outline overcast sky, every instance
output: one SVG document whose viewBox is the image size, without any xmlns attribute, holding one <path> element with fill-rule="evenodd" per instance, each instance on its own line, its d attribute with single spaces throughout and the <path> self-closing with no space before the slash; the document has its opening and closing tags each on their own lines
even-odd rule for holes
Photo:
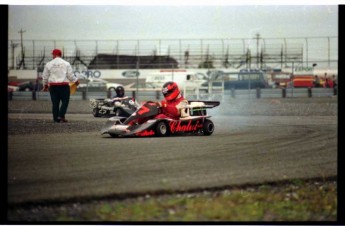
<svg viewBox="0 0 345 226">
<path fill-rule="evenodd" d="M 20 39 L 19 29 L 25 30 L 24 36 L 26 40 L 105 40 L 128 39 L 165 39 L 210 38 L 214 39 L 227 38 L 253 38 L 257 32 L 264 38 L 283 37 L 338 36 L 338 5 L 261 5 L 257 6 L 248 5 L 158 5 L 151 5 L 33 5 L 9 5 L 9 40 Z"/>
</svg>

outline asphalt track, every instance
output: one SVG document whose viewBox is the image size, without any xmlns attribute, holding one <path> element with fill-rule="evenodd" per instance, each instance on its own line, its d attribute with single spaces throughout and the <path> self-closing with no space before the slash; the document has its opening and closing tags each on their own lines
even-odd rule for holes
<svg viewBox="0 0 345 226">
<path fill-rule="evenodd" d="M 100 135 L 99 131 L 68 133 L 13 135 L 8 135 L 8 204 L 19 204 L 28 202 L 59 201 L 74 199 L 82 200 L 88 198 L 107 197 L 140 193 L 141 194 L 162 191 L 181 191 L 247 184 L 270 182 L 300 178 L 322 178 L 337 175 L 337 116 L 225 116 L 211 117 L 215 125 L 215 132 L 210 136 L 187 136 L 156 138 L 112 138 L 107 135 Z M 74 114 L 69 116 L 69 120 L 105 120 L 94 118 L 89 114 Z M 36 118 L 36 114 L 9 114 L 9 118 Z M 51 114 L 40 114 L 40 118 L 44 117 L 49 118 Z"/>
</svg>

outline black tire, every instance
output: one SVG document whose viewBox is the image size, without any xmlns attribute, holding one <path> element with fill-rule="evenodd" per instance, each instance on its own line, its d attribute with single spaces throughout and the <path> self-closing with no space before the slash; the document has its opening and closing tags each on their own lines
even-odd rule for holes
<svg viewBox="0 0 345 226">
<path fill-rule="evenodd" d="M 207 136 L 211 135 L 214 131 L 214 125 L 212 121 L 207 119 L 204 121 L 203 128 L 203 134 Z"/>
<path fill-rule="evenodd" d="M 168 136 L 169 134 L 169 129 L 168 125 L 164 122 L 163 121 L 159 122 L 156 126 L 155 130 L 156 132 L 156 136 Z"/>
<path fill-rule="evenodd" d="M 116 108 L 114 109 L 115 115 L 116 116 L 122 116 L 122 110 L 120 108 Z"/>
<path fill-rule="evenodd" d="M 93 107 L 92 113 L 94 117 L 100 117 L 100 115 L 98 111 L 99 110 L 96 106 L 94 109 Z"/>
<path fill-rule="evenodd" d="M 111 137 L 116 138 L 120 135 L 117 134 L 109 134 Z"/>
</svg>

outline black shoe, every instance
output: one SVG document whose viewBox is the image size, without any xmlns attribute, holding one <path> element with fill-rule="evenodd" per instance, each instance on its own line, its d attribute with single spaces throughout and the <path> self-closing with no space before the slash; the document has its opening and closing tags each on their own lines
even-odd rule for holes
<svg viewBox="0 0 345 226">
<path fill-rule="evenodd" d="M 60 120 L 58 119 L 53 121 L 55 122 L 53 123 L 60 123 Z"/>
<path fill-rule="evenodd" d="M 67 120 L 63 117 L 59 117 L 58 120 L 60 123 L 66 123 L 69 121 Z"/>
</svg>

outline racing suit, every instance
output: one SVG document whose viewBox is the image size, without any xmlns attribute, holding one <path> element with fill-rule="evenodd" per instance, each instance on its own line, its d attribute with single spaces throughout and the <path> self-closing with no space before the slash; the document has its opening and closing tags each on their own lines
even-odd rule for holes
<svg viewBox="0 0 345 226">
<path fill-rule="evenodd" d="M 106 102 L 108 107 L 119 106 L 121 105 L 121 101 L 124 99 L 125 99 L 129 98 L 127 96 L 119 97 L 116 95 L 114 97 L 107 99 L 105 99 Z"/>
<path fill-rule="evenodd" d="M 183 96 L 179 94 L 177 98 L 173 100 L 169 101 L 164 100 L 160 102 L 161 108 L 161 113 L 154 117 L 157 118 L 170 118 L 176 120 L 177 120 L 181 117 L 184 117 L 184 109 L 183 109 L 188 103 L 188 102 Z"/>
<path fill-rule="evenodd" d="M 157 105 L 159 105 L 161 110 L 161 113 L 160 113 L 153 118 L 157 119 L 170 118 L 176 120 L 177 120 L 181 117 L 186 117 L 185 111 L 184 108 L 188 103 L 188 101 L 183 97 L 179 94 L 177 98 L 173 100 L 169 101 L 163 100 L 161 102 L 157 102 Z M 150 118 L 139 118 L 135 120 L 134 120 L 129 123 L 130 126 L 136 124 L 142 124 L 148 120 Z"/>
</svg>

